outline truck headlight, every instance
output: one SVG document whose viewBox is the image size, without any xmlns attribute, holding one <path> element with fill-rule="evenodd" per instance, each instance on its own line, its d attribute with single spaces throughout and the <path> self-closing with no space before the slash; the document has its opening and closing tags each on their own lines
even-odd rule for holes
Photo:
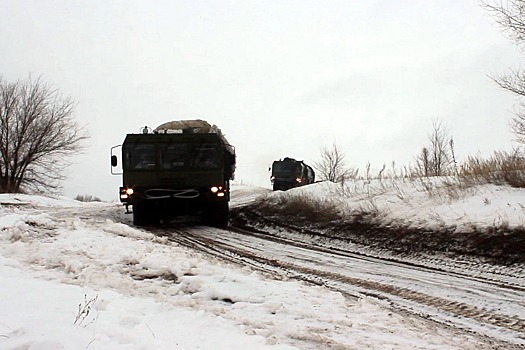
<svg viewBox="0 0 525 350">
<path fill-rule="evenodd" d="M 210 188 L 210 191 L 220 197 L 224 196 L 224 190 L 223 186 L 214 186 Z"/>
<path fill-rule="evenodd" d="M 124 201 L 124 200 L 128 200 L 130 197 L 134 192 L 135 191 L 131 188 L 127 188 L 121 187 L 120 190 L 120 199 Z"/>
</svg>

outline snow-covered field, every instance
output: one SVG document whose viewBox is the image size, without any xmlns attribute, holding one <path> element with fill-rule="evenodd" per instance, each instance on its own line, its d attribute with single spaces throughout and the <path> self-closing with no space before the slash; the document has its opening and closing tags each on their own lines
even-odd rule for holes
<svg viewBox="0 0 525 350">
<path fill-rule="evenodd" d="M 314 349 L 333 348 L 330 335 L 337 334 L 337 349 L 475 349 L 492 348 L 476 336 L 417 317 L 395 312 L 387 306 L 365 297 L 349 298 L 323 287 L 270 276 L 218 260 L 181 246 L 145 230 L 132 227 L 121 205 L 99 203 L 80 203 L 69 199 L 0 194 L 0 349 Z M 385 223 L 404 222 L 409 225 L 437 227 L 455 224 L 460 231 L 473 225 L 489 227 L 499 220 L 515 226 L 523 225 L 524 211 L 520 202 L 525 191 L 502 187 L 485 186 L 471 190 L 455 200 L 446 194 L 430 196 L 415 184 L 400 182 L 390 186 L 356 183 L 345 191 L 355 191 L 345 198 L 347 209 L 369 206 L 384 212 Z M 248 186 L 233 186 L 232 206 L 246 204 L 269 191 Z M 311 187 L 293 190 L 333 199 L 337 189 L 331 184 L 317 184 Z M 344 326 L 351 332 L 336 332 Z M 267 195 L 280 196 L 281 192 Z"/>
<path fill-rule="evenodd" d="M 302 194 L 327 201 L 336 202 L 345 216 L 363 212 L 378 214 L 376 219 L 384 226 L 400 226 L 419 229 L 441 230 L 452 227 L 459 232 L 467 232 L 477 229 L 484 229 L 503 226 L 511 228 L 525 228 L 525 189 L 489 184 L 474 186 L 465 186 L 451 178 L 423 178 L 419 179 L 399 178 L 376 180 L 364 180 L 348 181 L 344 186 L 328 182 L 323 182 L 283 192 L 269 193 L 268 198 L 274 200 L 279 197 L 293 196 Z"/>
</svg>

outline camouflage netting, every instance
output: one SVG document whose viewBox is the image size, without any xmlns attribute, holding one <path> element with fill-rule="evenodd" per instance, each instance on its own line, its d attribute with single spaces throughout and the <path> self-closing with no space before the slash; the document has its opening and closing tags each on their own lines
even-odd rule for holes
<svg viewBox="0 0 525 350">
<path fill-rule="evenodd" d="M 193 129 L 195 133 L 217 133 L 218 128 L 214 125 L 215 126 L 211 126 L 208 122 L 201 120 L 181 120 L 177 121 L 172 121 L 164 123 L 157 127 L 154 131 L 156 133 L 168 133 L 171 131 L 179 131 L 184 130 Z"/>
<path fill-rule="evenodd" d="M 210 125 L 207 121 L 196 119 L 198 120 L 186 120 L 172 121 L 164 123 L 159 126 L 152 131 L 155 133 L 166 133 L 186 131 L 191 130 L 190 132 L 195 133 L 215 133 L 219 135 L 223 142 L 228 148 L 231 153 L 234 154 L 233 146 L 231 146 L 220 129 L 215 125 Z"/>
<path fill-rule="evenodd" d="M 159 126 L 152 131 L 155 133 L 173 133 L 188 132 L 189 129 L 191 133 L 213 133 L 218 134 L 222 141 L 227 151 L 235 158 L 235 152 L 234 148 L 228 141 L 225 136 L 220 129 L 215 125 L 211 125 L 206 121 L 198 119 L 194 120 L 184 120 L 172 121 L 164 123 Z M 235 170 L 235 165 L 233 165 L 233 173 Z"/>
</svg>

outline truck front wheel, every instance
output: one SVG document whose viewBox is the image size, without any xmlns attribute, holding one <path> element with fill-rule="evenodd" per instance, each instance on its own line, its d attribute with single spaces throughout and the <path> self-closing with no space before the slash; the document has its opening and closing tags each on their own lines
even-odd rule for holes
<svg viewBox="0 0 525 350">
<path fill-rule="evenodd" d="M 210 226 L 218 228 L 226 228 L 228 224 L 229 216 L 229 207 L 228 202 L 222 202 L 218 203 L 214 203 L 209 206 L 207 214 L 207 220 Z"/>
<path fill-rule="evenodd" d="M 152 226 L 158 223 L 157 215 L 155 211 L 151 208 L 143 204 L 133 204 L 133 224 L 137 226 Z"/>
</svg>

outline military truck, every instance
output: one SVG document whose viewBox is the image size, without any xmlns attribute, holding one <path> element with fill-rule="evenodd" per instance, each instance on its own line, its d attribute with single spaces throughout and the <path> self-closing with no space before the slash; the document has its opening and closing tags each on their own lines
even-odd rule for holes
<svg viewBox="0 0 525 350">
<path fill-rule="evenodd" d="M 298 161 L 292 158 L 287 157 L 278 161 L 274 161 L 271 168 L 271 182 L 273 186 L 273 190 L 287 190 L 291 188 L 297 187 L 310 184 L 315 181 L 315 174 L 311 166 L 307 165 L 302 161 Z"/>
<path fill-rule="evenodd" d="M 132 205 L 133 223 L 139 226 L 157 225 L 162 220 L 168 220 L 180 216 L 198 216 L 211 226 L 225 228 L 228 222 L 230 191 L 230 180 L 234 179 L 236 158 L 234 146 L 230 145 L 218 127 L 201 120 L 184 120 L 165 123 L 153 130 L 145 126 L 141 133 L 126 135 L 123 145 L 112 147 L 111 164 L 113 168 L 118 166 L 118 156 L 112 152 L 117 148 L 121 148 L 123 186 L 119 190 L 120 201 L 126 206 L 126 213 Z"/>
</svg>

